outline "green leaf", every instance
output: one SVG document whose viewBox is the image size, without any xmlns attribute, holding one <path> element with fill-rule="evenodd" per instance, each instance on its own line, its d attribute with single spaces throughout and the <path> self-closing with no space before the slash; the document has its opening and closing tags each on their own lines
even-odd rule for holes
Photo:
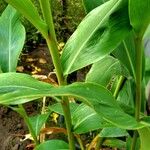
<svg viewBox="0 0 150 150">
<path fill-rule="evenodd" d="M 48 31 L 46 23 L 41 19 L 36 8 L 31 1 L 32 0 L 6 0 L 6 2 L 7 2 L 13 6 L 15 8 L 24 16 L 40 31 L 44 36 L 47 36 Z"/>
<path fill-rule="evenodd" d="M 131 24 L 136 32 L 139 34 L 143 35 L 150 22 L 150 1 L 148 0 L 142 0 L 144 1 L 138 0 L 129 0 L 129 15 Z"/>
<path fill-rule="evenodd" d="M 87 83 L 75 83 L 70 85 L 57 87 L 54 87 L 49 84 L 38 81 L 34 79 L 28 75 L 17 73 L 2 73 L 4 74 L 0 74 L 0 104 L 6 105 L 10 105 L 10 104 L 14 105 L 16 104 L 25 103 L 39 97 L 50 96 L 56 98 L 54 97 L 61 96 L 72 96 L 78 98 L 85 103 L 91 107 L 102 117 L 107 121 L 120 128 L 129 129 L 137 129 L 142 127 L 145 126 L 141 124 L 136 122 L 135 118 L 134 118 L 123 112 L 123 111 L 119 106 L 110 92 L 102 86 L 98 85 L 99 84 Z"/>
<path fill-rule="evenodd" d="M 0 62 L 1 70 L 4 72 L 15 72 L 19 56 L 23 47 L 25 39 L 25 30 L 19 19 L 20 19 L 20 16 L 16 10 L 12 7 L 8 5 L 7 7 L 0 18 Z"/>
<path fill-rule="evenodd" d="M 87 13 L 89 12 L 95 8 L 99 6 L 108 1 L 109 0 L 91 0 L 93 1 L 89 0 L 83 0 L 83 2 L 85 9 Z"/>
<path fill-rule="evenodd" d="M 118 139 L 112 138 L 110 139 L 106 139 L 103 144 L 105 146 L 113 148 L 111 147 L 115 148 L 124 149 L 126 148 L 126 143 L 123 141 Z"/>
<path fill-rule="evenodd" d="M 0 73 L 3 73 L 1 67 L 0 65 Z"/>
<path fill-rule="evenodd" d="M 51 150 L 49 149 L 54 150 L 69 150 L 69 147 L 67 143 L 63 141 L 59 140 L 49 140 L 51 141 L 47 141 L 42 143 L 34 149 L 37 150 Z"/>
<path fill-rule="evenodd" d="M 131 80 L 127 80 L 124 85 L 120 91 L 118 95 L 117 100 L 118 101 L 129 106 L 131 107 L 129 108 L 134 108 L 134 97 L 135 89 L 134 91 L 133 81 Z"/>
<path fill-rule="evenodd" d="M 102 129 L 102 131 L 100 133 L 100 137 L 118 137 L 127 136 L 128 134 L 126 130 L 119 128 L 113 127 L 110 127 Z"/>
<path fill-rule="evenodd" d="M 89 13 L 81 23 L 77 29 L 68 41 L 65 46 L 61 57 L 61 61 L 64 72 L 64 76 L 74 71 L 84 67 L 90 64 L 94 63 L 98 61 L 107 55 L 115 49 L 118 45 L 129 33 L 131 29 L 130 22 L 129 24 L 128 14 L 127 1 L 125 0 L 111 0 L 98 7 Z"/>
<path fill-rule="evenodd" d="M 140 137 L 141 144 L 140 149 L 143 150 L 149 150 L 150 146 L 150 128 L 146 127 L 145 128 L 141 128 L 143 129 L 138 130 Z"/>
<path fill-rule="evenodd" d="M 84 104 L 81 104 L 72 114 L 72 121 L 73 127 L 73 131 L 78 134 L 82 134 L 90 131 L 94 131 L 94 130 L 110 126 L 112 126 L 111 124 L 107 122 L 91 108 L 88 106 Z"/>
<path fill-rule="evenodd" d="M 124 74 L 123 69 L 119 61 L 116 59 L 110 56 L 107 56 L 105 57 L 99 61 L 93 64 L 92 67 L 86 77 L 86 82 L 94 82 L 102 85 L 106 87 L 109 86 L 110 83 L 115 80 L 118 76 L 119 75 L 125 75 L 125 72 Z"/>
<path fill-rule="evenodd" d="M 124 39 L 122 43 L 113 51 L 113 55 L 121 61 L 123 65 L 127 68 L 130 73 L 130 75 L 134 77 L 135 80 L 135 51 L 134 36 L 132 32 L 126 37 L 128 38 Z"/>
<path fill-rule="evenodd" d="M 48 119 L 49 113 L 45 114 L 44 114 L 33 116 L 28 118 L 30 122 L 30 124 L 31 124 L 33 129 L 36 136 L 38 136 L 43 125 L 46 121 Z"/>
</svg>

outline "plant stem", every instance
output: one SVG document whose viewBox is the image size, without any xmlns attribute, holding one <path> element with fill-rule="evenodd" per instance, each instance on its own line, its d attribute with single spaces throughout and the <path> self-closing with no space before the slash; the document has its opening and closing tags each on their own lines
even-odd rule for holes
<svg viewBox="0 0 150 150">
<path fill-rule="evenodd" d="M 41 114 L 45 114 L 46 104 L 46 97 L 43 97 L 43 100 L 42 103 L 43 101 L 42 106 Z M 40 134 L 40 138 L 38 139 L 40 139 L 40 143 L 44 142 L 45 140 L 45 134 Z M 46 126 L 45 122 L 42 127 L 43 128 L 47 127 Z"/>
<path fill-rule="evenodd" d="M 39 0 L 40 2 L 40 4 L 44 18 L 48 26 L 48 36 L 46 37 L 45 38 L 50 52 L 55 69 L 57 78 L 58 80 L 59 85 L 65 85 L 66 83 L 63 74 L 62 66 L 61 65 L 59 53 L 57 43 L 55 32 L 53 21 L 51 9 L 51 1 L 47 0 Z M 69 102 L 68 98 L 64 97 L 62 99 L 62 106 L 64 113 L 64 114 L 66 125 L 68 135 L 69 145 L 69 149 L 71 150 L 75 150 L 74 137 L 72 131 L 71 115 L 70 111 Z"/>
<path fill-rule="evenodd" d="M 131 146 L 131 150 L 136 150 L 136 144 L 138 136 L 138 132 L 136 131 L 134 131 L 133 138 Z"/>
<path fill-rule="evenodd" d="M 141 104 L 142 89 L 141 84 L 142 86 L 142 57 L 143 53 L 142 49 L 143 51 L 142 38 L 140 37 L 136 37 L 135 41 L 136 55 L 136 82 L 135 80 L 136 84 L 136 92 L 135 107 L 135 117 L 138 122 L 140 121 Z M 137 139 L 138 135 L 137 131 L 134 131 L 134 134 L 132 144 L 132 150 L 135 150 L 136 144 Z"/>
<path fill-rule="evenodd" d="M 142 90 L 141 91 L 142 87 L 141 89 L 142 79 L 142 57 L 143 53 L 142 49 L 143 51 L 142 46 L 142 38 L 137 37 L 135 40 L 136 54 L 136 95 L 135 106 L 136 108 L 135 113 L 135 117 L 138 122 L 140 119 L 141 104 L 141 100 Z"/>
<path fill-rule="evenodd" d="M 71 116 L 69 104 L 69 101 L 67 97 L 63 97 L 62 103 L 63 113 L 64 111 L 65 120 L 67 131 L 69 143 L 69 149 L 71 150 L 75 150 L 75 147 L 74 136 L 72 132 L 72 131 Z"/>
<path fill-rule="evenodd" d="M 37 136 L 36 136 L 31 124 L 29 120 L 29 117 L 28 117 L 26 112 L 23 106 L 22 105 L 18 105 L 21 110 L 20 114 L 23 118 L 26 124 L 27 125 L 31 135 L 32 135 L 33 138 L 36 145 L 36 146 L 39 145 L 39 141 L 37 140 Z"/>
</svg>

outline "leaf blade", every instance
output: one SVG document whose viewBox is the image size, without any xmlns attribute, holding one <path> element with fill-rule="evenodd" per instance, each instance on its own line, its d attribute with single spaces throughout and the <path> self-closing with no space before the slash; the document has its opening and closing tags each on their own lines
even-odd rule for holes
<svg viewBox="0 0 150 150">
<path fill-rule="evenodd" d="M 14 8 L 9 5 L 8 6 L 5 10 L 0 18 L 0 56 L 0 62 L 1 68 L 3 72 L 15 72 L 19 56 L 23 47 L 25 40 L 25 30 L 19 19 L 20 19 L 20 15 L 18 13 Z"/>
<path fill-rule="evenodd" d="M 121 41 L 130 32 L 131 28 L 130 24 L 129 26 L 129 21 L 127 9 L 127 1 L 117 0 L 111 0 L 98 7 L 88 14 L 68 41 L 63 51 L 61 58 L 62 66 L 64 71 L 64 75 L 66 75 L 76 70 L 81 68 L 98 61 L 111 52 Z"/>
<path fill-rule="evenodd" d="M 33 100 L 38 97 L 48 96 L 52 97 L 63 96 L 72 96 L 77 98 L 85 103 L 95 110 L 95 111 L 107 121 L 120 128 L 129 129 L 137 129 L 142 127 L 145 126 L 141 124 L 136 122 L 135 118 L 134 118 L 123 112 L 123 111 L 119 106 L 112 95 L 108 90 L 101 86 L 97 84 L 89 83 L 75 83 L 70 85 L 58 87 L 54 87 L 46 83 L 41 82 L 34 79 L 27 75 L 16 73 L 2 73 L 4 74 L 0 74 L 0 104 L 6 105 L 13 104 L 24 103 Z"/>
</svg>

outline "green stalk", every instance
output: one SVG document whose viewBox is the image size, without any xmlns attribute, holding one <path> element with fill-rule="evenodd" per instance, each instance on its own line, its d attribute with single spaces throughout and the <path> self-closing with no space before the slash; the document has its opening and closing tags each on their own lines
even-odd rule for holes
<svg viewBox="0 0 150 150">
<path fill-rule="evenodd" d="M 142 38 L 140 37 L 136 37 L 135 41 L 136 55 L 136 82 L 135 80 L 136 84 L 136 92 L 135 107 L 135 117 L 138 122 L 140 121 L 141 104 L 142 90 L 142 57 L 143 53 L 142 49 L 143 51 Z M 136 144 L 137 139 L 138 135 L 137 131 L 134 131 L 133 142 L 132 140 L 132 145 L 131 149 L 134 150 L 135 150 Z"/>
<path fill-rule="evenodd" d="M 59 53 L 57 45 L 57 43 L 55 31 L 53 21 L 51 9 L 51 0 L 49 3 L 49 0 L 39 0 L 40 2 L 41 9 L 43 14 L 43 16 L 48 26 L 48 36 L 46 37 L 45 38 L 50 52 L 55 69 L 57 78 L 58 80 L 59 85 L 65 85 L 66 83 L 63 74 L 63 72 L 60 60 Z M 68 137 L 69 145 L 70 150 L 75 150 L 75 146 L 74 137 L 72 131 L 71 115 L 69 106 L 69 102 L 68 98 L 64 97 L 62 99 L 62 106 L 64 113 L 64 114 L 66 125 Z"/>
<path fill-rule="evenodd" d="M 45 38 L 51 55 L 55 69 L 56 69 L 56 73 L 58 81 L 60 85 L 63 85 L 64 83 L 63 73 L 60 61 L 58 47 L 57 48 L 57 43 L 55 31 L 53 21 L 51 9 L 51 6 L 49 0 L 39 0 L 41 8 L 43 15 L 44 18 L 47 24 L 48 28 L 48 36 L 46 37 Z"/>
<path fill-rule="evenodd" d="M 136 97 L 135 106 L 136 108 L 135 113 L 135 117 L 138 122 L 140 119 L 141 104 L 142 88 L 142 57 L 143 53 L 142 49 L 143 51 L 142 44 L 142 38 L 137 37 L 135 40 L 136 54 Z"/>
<path fill-rule="evenodd" d="M 39 140 L 38 142 L 37 137 L 35 133 L 29 120 L 29 117 L 28 117 L 26 112 L 23 106 L 22 105 L 18 105 L 21 110 L 20 114 L 23 118 L 26 124 L 27 125 L 32 137 L 33 137 L 34 143 L 35 141 L 36 146 L 39 145 Z"/>
</svg>

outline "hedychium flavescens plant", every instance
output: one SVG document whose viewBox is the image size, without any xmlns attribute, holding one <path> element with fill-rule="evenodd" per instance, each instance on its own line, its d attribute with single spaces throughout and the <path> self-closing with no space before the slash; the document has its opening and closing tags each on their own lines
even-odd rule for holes
<svg viewBox="0 0 150 150">
<path fill-rule="evenodd" d="M 79 135 L 85 133 L 92 131 L 97 133 L 96 137 L 89 145 L 88 149 L 92 149 L 93 147 L 97 150 L 104 145 L 119 148 L 148 150 L 150 145 L 149 143 L 150 137 L 149 118 L 146 112 L 149 112 L 146 108 L 147 102 L 145 94 L 145 88 L 148 82 L 149 74 L 149 66 L 148 56 L 145 56 L 144 50 L 148 47 L 145 45 L 149 42 L 150 36 L 150 32 L 148 27 L 150 22 L 150 0 L 143 1 L 137 0 L 111 0 L 107 1 L 98 0 L 94 0 L 92 6 L 90 0 L 83 0 L 87 15 L 67 42 L 60 57 L 59 54 L 52 16 L 51 5 L 51 1 L 47 0 L 39 0 L 42 12 L 42 20 L 33 3 L 29 0 L 5 0 L 12 6 L 38 29 L 46 40 L 53 61 L 59 85 L 58 87 L 37 80 L 25 74 L 15 73 L 11 72 L 15 70 L 6 71 L 4 65 L 4 61 L 0 61 L 1 68 L 2 72 L 9 72 L 0 74 L 0 104 L 5 105 L 19 105 L 19 108 L 13 108 L 23 116 L 27 124 L 36 144 L 35 150 L 44 150 L 49 148 L 54 149 L 66 149 L 75 150 L 75 138 L 76 138 L 82 150 L 87 148 L 83 145 L 82 140 Z M 37 137 L 42 127 L 39 123 L 35 133 L 33 126 L 37 123 L 37 119 L 44 123 L 49 115 L 46 114 L 30 118 L 29 119 L 21 104 L 23 104 L 44 96 L 51 97 L 57 101 L 56 105 L 48 106 L 50 110 L 64 115 L 68 138 L 68 144 L 60 140 L 49 140 L 40 144 Z M 86 76 L 85 82 L 78 82 L 67 85 L 67 76 L 73 72 L 89 65 L 93 65 Z M 69 101 L 69 97 L 75 97 L 73 98 L 81 103 L 73 103 Z M 17 55 L 9 57 L 16 63 Z M 0 31 L 0 39 L 4 39 Z M 4 55 L 2 50 L 0 56 Z M 3 22 L 3 15 L 0 21 Z M 124 141 L 121 137 L 126 137 Z M 16 53 L 14 49 L 12 53 Z"/>
</svg>

